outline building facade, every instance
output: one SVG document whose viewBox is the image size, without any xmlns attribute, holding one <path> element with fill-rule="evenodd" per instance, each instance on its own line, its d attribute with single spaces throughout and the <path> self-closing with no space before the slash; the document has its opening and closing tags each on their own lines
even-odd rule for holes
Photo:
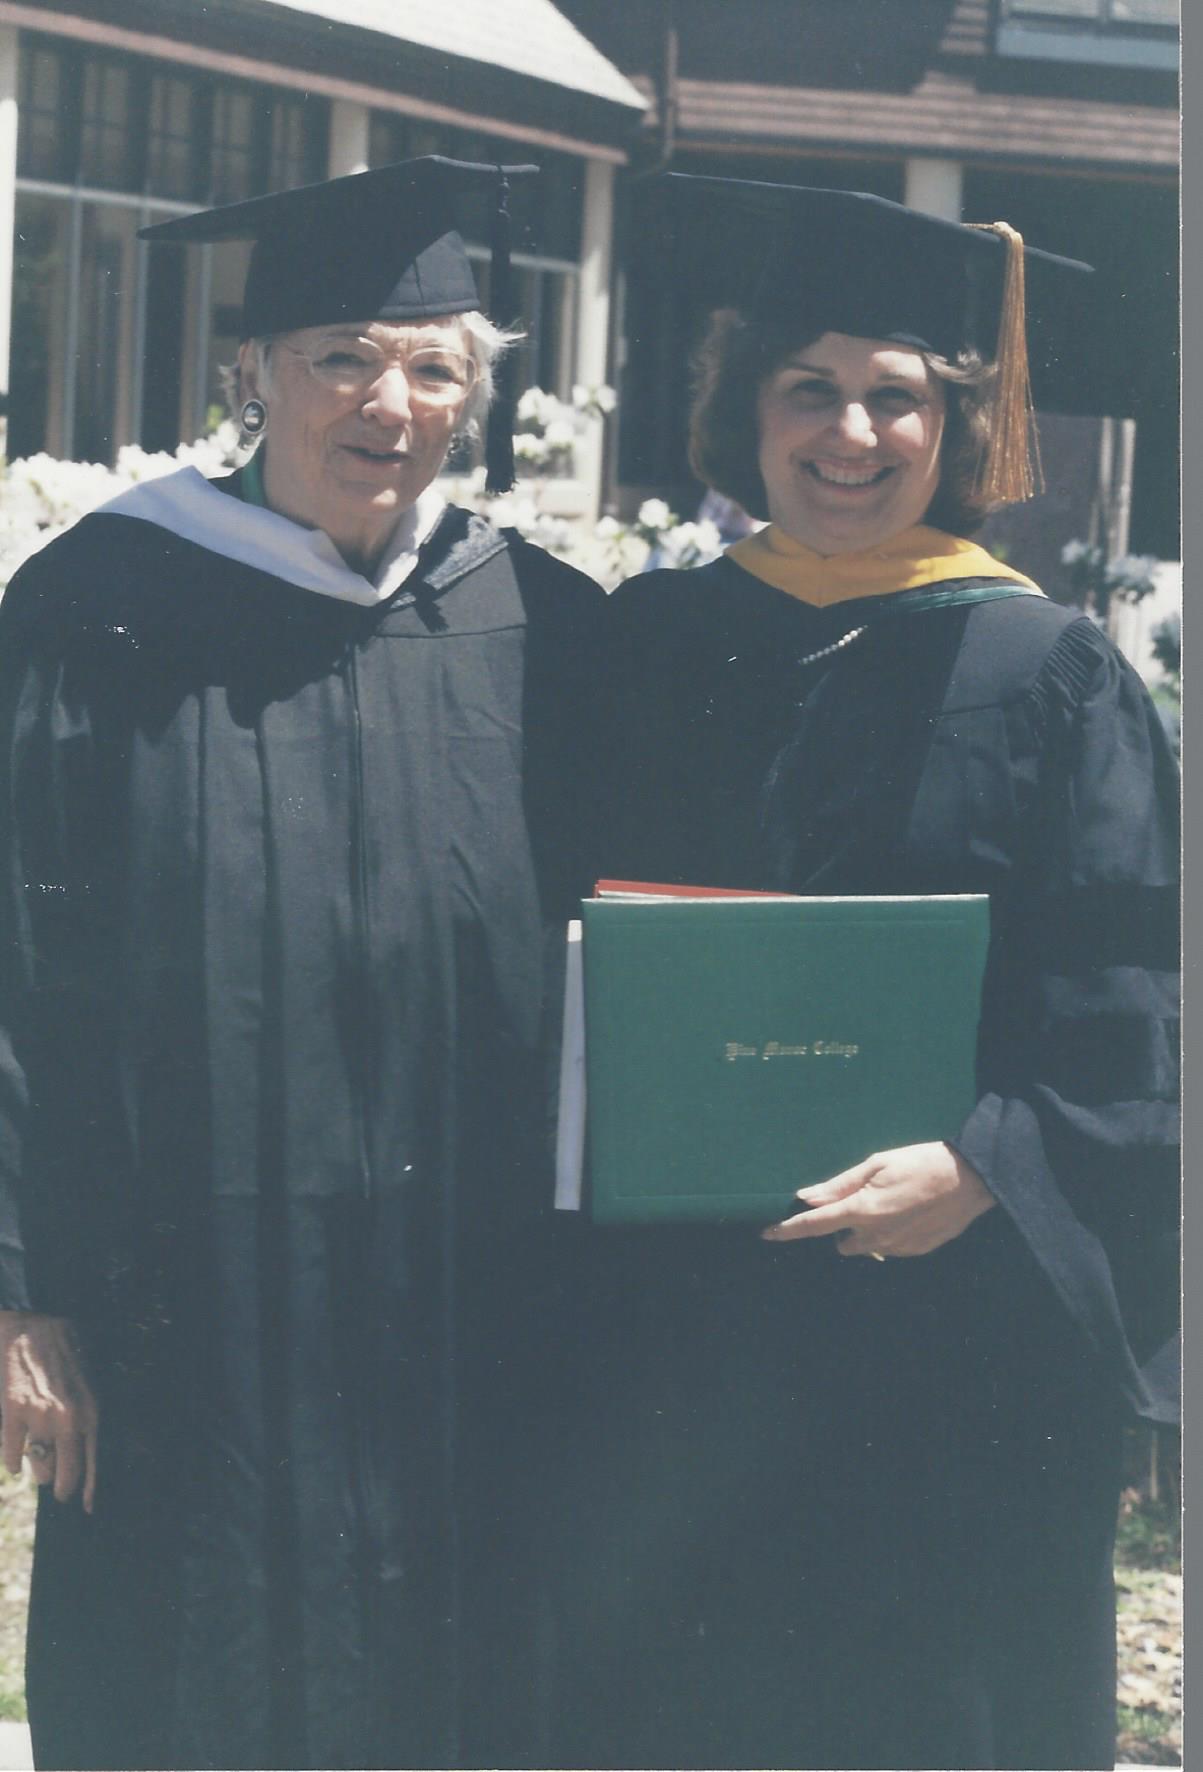
<svg viewBox="0 0 1203 1772">
<path fill-rule="evenodd" d="M 517 292 L 529 335 L 520 374 L 556 393 L 606 378 L 614 179 L 646 101 L 548 0 L 462 0 L 452 9 L 413 0 L 44 0 L 34 5 L 0 2 L 0 239 L 14 249 L 0 264 L 0 384 L 7 383 L 7 455 L 38 453 L 110 463 L 125 442 L 163 450 L 200 434 L 220 400 L 219 369 L 237 353 L 239 305 L 249 246 L 153 252 L 135 236 L 142 225 L 194 210 L 431 151 L 474 160 L 539 161 L 544 176 L 514 191 Z M 469 217 L 465 234 L 487 296 L 488 223 L 483 209 Z M 597 503 L 601 465 L 587 463 L 588 503 Z"/>
<path fill-rule="evenodd" d="M 561 509 L 633 508 L 650 493 L 689 513 L 698 498 L 684 452 L 691 356 L 724 267 L 680 262 L 661 250 L 641 173 L 662 168 L 869 190 L 954 219 L 1009 219 L 1033 243 L 1095 263 L 1107 295 L 1089 345 L 1107 392 L 1105 420 L 1050 413 L 1042 427 L 1049 492 L 1031 507 L 1008 516 L 989 538 L 1015 551 L 1056 591 L 1060 543 L 1073 534 L 1172 560 L 1178 554 L 1178 34 L 1174 0 L 660 0 L 127 0 L 0 0 L 0 392 L 7 391 L 8 457 L 38 452 L 110 462 L 123 442 L 164 449 L 200 434 L 220 398 L 218 368 L 234 356 L 245 248 L 152 253 L 135 238 L 140 225 L 191 209 L 426 152 L 539 161 L 544 177 L 515 192 L 525 380 L 565 396 L 575 383 L 618 385 L 618 421 L 584 439 L 577 496 Z M 487 286 L 487 228 L 483 213 L 467 233 Z"/>
<path fill-rule="evenodd" d="M 601 0 L 561 0 L 562 7 L 650 100 L 632 170 L 649 167 L 869 191 L 954 220 L 1009 220 L 1031 243 L 1094 264 L 1102 296 L 1087 344 L 1109 419 L 1104 423 L 1059 411 L 1042 424 L 1049 494 L 995 528 L 994 539 L 1021 549 L 1044 581 L 1058 582 L 1060 542 L 1091 527 L 1115 551 L 1178 555 L 1178 8 L 1175 0 L 762 0 L 743 8 L 721 0 L 651 0 L 626 8 Z M 619 297 L 623 356 L 616 367 L 621 425 L 613 466 L 615 492 L 631 505 L 650 489 L 689 510 L 699 491 L 687 472 L 684 443 L 690 354 L 724 280 L 725 266 L 689 259 L 674 272 L 647 250 L 648 201 L 636 179 L 628 179 L 620 203 Z"/>
</svg>

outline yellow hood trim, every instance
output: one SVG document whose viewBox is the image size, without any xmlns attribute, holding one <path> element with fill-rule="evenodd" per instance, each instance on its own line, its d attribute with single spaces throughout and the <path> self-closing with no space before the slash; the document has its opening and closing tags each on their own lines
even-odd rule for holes
<svg viewBox="0 0 1203 1772">
<path fill-rule="evenodd" d="M 943 581 L 967 578 L 1002 578 L 1039 590 L 1029 578 L 997 559 L 974 542 L 922 525 L 913 527 L 878 548 L 824 557 L 772 525 L 732 545 L 727 557 L 763 582 L 815 607 L 824 607 L 871 596 L 881 596 Z"/>
</svg>

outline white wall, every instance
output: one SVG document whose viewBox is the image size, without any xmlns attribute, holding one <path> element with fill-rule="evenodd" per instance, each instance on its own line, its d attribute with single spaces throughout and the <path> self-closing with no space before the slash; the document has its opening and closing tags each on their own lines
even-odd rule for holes
<svg viewBox="0 0 1203 1772">
<path fill-rule="evenodd" d="M 9 386 L 15 211 L 15 192 L 18 112 L 18 34 L 15 27 L 0 24 L 0 394 L 7 398 Z M 7 420 L 0 414 L 0 457 L 7 453 Z"/>
<path fill-rule="evenodd" d="M 912 157 L 905 162 L 904 202 L 910 207 L 945 220 L 960 221 L 962 217 L 963 171 L 960 162 L 940 158 Z"/>
<path fill-rule="evenodd" d="M 328 163 L 328 177 L 335 177 L 367 170 L 369 163 L 370 111 L 364 103 L 337 98 L 331 103 Z"/>
</svg>

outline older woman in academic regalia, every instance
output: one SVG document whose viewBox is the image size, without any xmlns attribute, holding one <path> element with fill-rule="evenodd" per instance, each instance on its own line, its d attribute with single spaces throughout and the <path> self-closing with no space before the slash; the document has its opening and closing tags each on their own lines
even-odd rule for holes
<svg viewBox="0 0 1203 1772">
<path fill-rule="evenodd" d="M 171 222 L 148 231 L 160 243 L 253 239 L 239 372 L 242 428 L 261 443 L 247 468 L 211 483 L 190 469 L 135 488 L 52 543 L 13 580 L 0 611 L 0 730 L 4 749 L 0 1289 L 5 1457 L 12 1470 L 25 1452 L 42 1487 L 30 1617 L 28 1691 L 36 1763 L 54 1767 L 369 1767 L 533 1764 L 546 1757 L 538 1726 L 536 1500 L 525 1475 L 547 1371 L 537 1360 L 546 1313 L 545 952 L 582 879 L 576 840 L 597 589 L 572 570 L 444 499 L 436 481 L 450 445 L 485 412 L 504 336 L 484 315 L 453 215 L 457 193 L 535 169 L 475 167 L 428 158 Z M 490 480 L 506 487 L 509 411 L 490 427 Z M 506 321 L 501 235 L 492 280 L 494 318 Z"/>
<path fill-rule="evenodd" d="M 803 1190 L 793 1211 L 760 1234 L 730 1224 L 608 1228 L 593 1235 L 589 1390 L 580 1400 L 594 1477 L 566 1533 L 598 1551 L 581 1583 L 579 1653 L 560 1764 L 614 1767 L 1087 1768 L 1113 1765 L 1115 1692 L 1112 1556 L 1124 1416 L 1170 1419 L 1176 1298 L 1176 779 L 1160 723 L 1140 680 L 1096 625 L 969 539 L 986 510 L 1031 492 L 1024 266 L 1042 283 L 1042 339 L 1070 347 L 1087 269 L 1027 251 L 1010 230 L 965 228 L 852 193 L 673 178 L 685 232 L 743 282 L 702 347 L 691 443 L 697 475 L 767 524 L 709 566 L 636 578 L 610 600 L 612 681 L 604 748 L 612 778 L 604 871 L 615 878 L 824 896 L 988 894 L 992 928 L 977 1049 L 977 1103 L 962 1125 L 931 1125 L 924 1142 L 876 1152 Z"/>
</svg>

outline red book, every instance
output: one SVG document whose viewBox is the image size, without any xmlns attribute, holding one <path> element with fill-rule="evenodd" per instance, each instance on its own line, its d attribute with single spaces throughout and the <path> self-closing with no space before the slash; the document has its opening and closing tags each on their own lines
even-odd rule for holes
<svg viewBox="0 0 1203 1772">
<path fill-rule="evenodd" d="M 606 879 L 596 881 L 593 897 L 598 898 L 633 898 L 656 897 L 679 898 L 793 898 L 797 895 L 718 887 L 615 880 Z"/>
</svg>

